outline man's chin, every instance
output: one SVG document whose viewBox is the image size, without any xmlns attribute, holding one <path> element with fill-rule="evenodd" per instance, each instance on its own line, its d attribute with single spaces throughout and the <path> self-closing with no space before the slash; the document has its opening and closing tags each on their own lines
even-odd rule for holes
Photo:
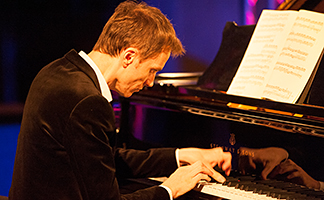
<svg viewBox="0 0 324 200">
<path fill-rule="evenodd" d="M 126 98 L 128 98 L 132 96 L 133 94 L 133 92 L 128 92 L 120 94 L 122 96 Z"/>
<path fill-rule="evenodd" d="M 118 92 L 119 95 L 125 97 L 126 98 L 130 97 L 135 93 L 139 92 L 141 90 L 135 90 L 132 92 L 128 91 L 123 93 L 122 92 Z"/>
<path fill-rule="evenodd" d="M 122 95 L 123 97 L 127 98 L 131 97 L 133 93 L 129 93 Z"/>
</svg>

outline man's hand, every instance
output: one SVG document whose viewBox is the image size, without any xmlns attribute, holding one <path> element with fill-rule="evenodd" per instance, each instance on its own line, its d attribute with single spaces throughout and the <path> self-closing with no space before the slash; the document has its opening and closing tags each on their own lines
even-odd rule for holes
<svg viewBox="0 0 324 200">
<path fill-rule="evenodd" d="M 276 147 L 272 147 L 257 149 L 242 147 L 241 149 L 240 147 L 239 167 L 240 171 L 244 174 L 255 171 L 257 168 L 257 166 L 261 165 L 262 167 L 261 177 L 264 179 L 267 179 L 268 174 L 279 164 L 284 160 L 288 158 L 288 152 L 284 149 Z"/>
<path fill-rule="evenodd" d="M 179 160 L 181 165 L 190 164 L 192 164 L 198 161 L 200 161 L 211 169 L 213 170 L 214 174 L 213 174 L 212 178 L 219 182 L 224 182 L 225 178 L 220 174 L 214 170 L 213 169 L 213 167 L 217 166 L 223 170 L 228 175 L 230 174 L 231 166 L 231 160 L 232 158 L 231 153 L 227 152 L 223 152 L 222 148 L 218 147 L 216 148 L 209 149 L 191 148 L 183 148 L 179 150 Z"/>
<path fill-rule="evenodd" d="M 291 160 L 289 159 L 281 163 L 269 174 L 269 178 L 276 178 L 280 177 L 280 178 L 293 183 L 306 186 L 311 188 L 318 189 L 320 188 L 320 183 L 307 174 L 304 170 Z"/>
<path fill-rule="evenodd" d="M 205 165 L 200 161 L 198 161 L 194 163 L 195 164 L 180 167 L 164 182 L 161 185 L 168 187 L 172 192 L 173 198 L 176 198 L 184 194 L 194 188 L 199 181 L 203 179 L 205 180 L 209 180 L 211 179 L 207 176 L 213 176 L 216 172 L 211 168 Z"/>
</svg>

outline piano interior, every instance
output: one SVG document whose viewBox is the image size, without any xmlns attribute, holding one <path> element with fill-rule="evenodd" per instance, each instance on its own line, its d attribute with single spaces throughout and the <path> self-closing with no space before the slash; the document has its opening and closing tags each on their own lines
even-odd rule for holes
<svg viewBox="0 0 324 200">
<path fill-rule="evenodd" d="M 199 147 L 203 148 L 220 147 L 224 150 L 232 153 L 233 174 L 239 172 L 239 160 L 246 156 L 253 156 L 253 151 L 243 151 L 244 148 L 252 149 L 279 148 L 285 149 L 289 154 L 289 158 L 313 178 L 320 181 L 324 181 L 324 158 L 322 154 L 324 150 L 324 61 L 322 61 L 309 91 L 303 101 L 293 104 L 229 95 L 225 93 L 239 65 L 254 29 L 254 26 L 238 26 L 232 22 L 228 22 L 223 31 L 223 39 L 218 52 L 208 69 L 202 73 L 182 73 L 181 80 L 187 84 L 171 84 L 180 82 L 177 75 L 167 77 L 163 75 L 157 77 L 156 84 L 151 88 L 147 88 L 129 98 L 120 99 L 121 106 L 120 127 L 118 142 L 119 146 L 126 148 L 145 149 L 155 147 Z M 324 1 L 311 0 L 298 1 L 286 1 L 277 8 L 280 9 L 306 9 L 324 12 Z M 324 198 L 324 192 L 318 191 L 314 196 L 309 194 L 294 199 Z M 250 175 L 257 179 L 260 177 L 259 165 L 256 170 L 251 171 Z M 298 191 L 302 191 L 306 187 L 299 186 Z M 195 84 L 191 84 L 193 80 Z M 273 179 L 281 179 L 277 177 Z"/>
</svg>

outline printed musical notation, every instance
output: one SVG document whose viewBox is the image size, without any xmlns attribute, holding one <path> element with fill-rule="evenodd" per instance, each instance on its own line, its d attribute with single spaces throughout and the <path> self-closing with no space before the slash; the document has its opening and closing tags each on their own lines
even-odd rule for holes
<svg viewBox="0 0 324 200">
<path fill-rule="evenodd" d="M 298 11 L 286 10 L 264 10 L 261 15 L 244 56 L 236 74 L 227 92 L 229 94 L 258 98 L 264 98 L 289 103 L 296 103 L 312 74 L 316 72 L 318 60 L 321 58 L 324 44 L 324 37 L 321 36 L 324 34 L 324 14 L 303 10 Z"/>
</svg>

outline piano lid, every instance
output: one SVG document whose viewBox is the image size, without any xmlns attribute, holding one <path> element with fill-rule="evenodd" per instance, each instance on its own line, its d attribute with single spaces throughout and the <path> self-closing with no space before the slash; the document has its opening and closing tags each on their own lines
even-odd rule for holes
<svg viewBox="0 0 324 200">
<path fill-rule="evenodd" d="M 212 110 L 216 111 L 222 109 L 229 113 L 228 117 L 232 116 L 231 113 L 244 113 L 241 115 L 249 116 L 254 115 L 266 118 L 291 122 L 299 127 L 295 128 L 298 132 L 302 129 L 302 133 L 324 137 L 324 89 L 323 85 L 324 77 L 324 61 L 322 60 L 305 101 L 301 103 L 291 104 L 267 100 L 250 98 L 240 96 L 228 95 L 226 92 L 239 66 L 256 25 L 238 26 L 233 22 L 227 22 L 224 28 L 222 41 L 218 51 L 212 63 L 205 71 L 202 75 L 195 73 L 162 74 L 158 76 L 154 88 L 147 88 L 131 98 L 134 100 L 140 96 L 150 101 L 156 100 L 162 104 L 168 104 L 171 108 L 176 107 L 182 109 L 187 105 L 191 107 L 203 108 L 199 114 L 203 114 L 204 110 Z M 315 7 L 319 10 L 324 7 L 324 1 L 310 0 L 312 1 L 297 1 L 302 3 L 300 8 L 310 8 Z M 291 3 L 290 8 L 287 4 L 283 9 L 289 9 L 296 5 L 296 1 L 288 1 L 284 3 Z M 313 126 L 316 133 L 306 130 L 308 126 Z M 198 74 L 198 78 L 197 84 L 192 84 L 196 79 Z M 181 80 L 186 82 L 176 82 Z M 300 129 L 298 123 L 302 125 Z"/>
<path fill-rule="evenodd" d="M 249 98 L 241 96 L 229 95 L 226 92 L 240 64 L 254 29 L 255 25 L 243 26 L 238 26 L 233 22 L 228 22 L 223 31 L 223 38 L 218 53 L 209 67 L 202 75 L 199 73 L 186 73 L 162 74 L 157 76 L 156 83 L 153 88 L 147 88 L 137 95 L 158 99 L 164 103 L 168 102 L 173 105 L 185 105 L 196 106 L 206 110 L 217 110 L 222 107 L 229 112 L 243 112 L 248 115 L 257 115 L 269 118 L 303 124 L 311 125 L 316 127 L 316 134 L 313 134 L 314 131 L 300 131 L 304 133 L 324 137 L 324 129 L 319 127 L 324 127 L 324 89 L 321 84 L 324 79 L 324 62 L 322 61 L 315 77 L 307 98 L 304 103 L 294 104 L 290 104 L 281 102 L 259 99 Z M 198 77 L 197 84 L 185 82 L 174 82 L 177 81 L 193 81 Z M 301 128 L 293 128 L 297 130 Z"/>
</svg>

